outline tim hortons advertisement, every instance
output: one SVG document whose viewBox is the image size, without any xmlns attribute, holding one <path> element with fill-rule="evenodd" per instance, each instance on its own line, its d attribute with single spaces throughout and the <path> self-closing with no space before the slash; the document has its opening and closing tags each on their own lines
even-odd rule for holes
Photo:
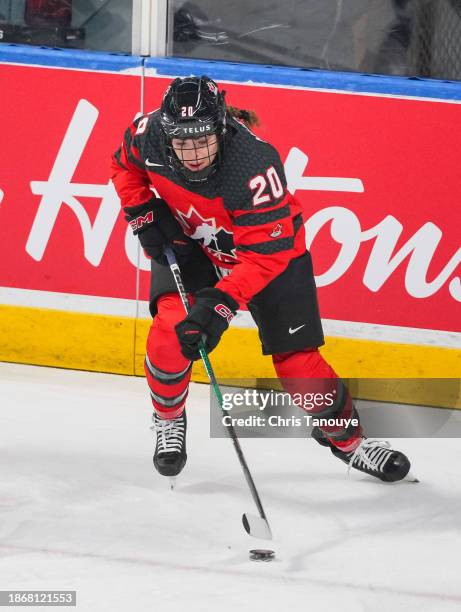
<svg viewBox="0 0 461 612">
<path fill-rule="evenodd" d="M 461 332 L 460 233 L 460 177 L 461 105 L 450 103 L 244 85 L 225 85 L 228 100 L 235 106 L 256 111 L 259 117 L 258 136 L 273 143 L 282 155 L 289 187 L 303 205 L 308 244 L 313 256 L 323 318 Z M 0 179 L 0 286 L 52 292 L 135 299 L 138 246 L 120 213 L 119 201 L 109 178 L 110 155 L 120 143 L 125 128 L 140 107 L 138 77 L 2 65 L 3 81 L 8 82 L 0 101 L 3 119 L 3 161 Z M 169 79 L 146 78 L 145 109 L 157 108 Z M 149 262 L 141 253 L 141 299 L 148 299 Z M 207 239 L 214 240 L 212 226 Z"/>
</svg>

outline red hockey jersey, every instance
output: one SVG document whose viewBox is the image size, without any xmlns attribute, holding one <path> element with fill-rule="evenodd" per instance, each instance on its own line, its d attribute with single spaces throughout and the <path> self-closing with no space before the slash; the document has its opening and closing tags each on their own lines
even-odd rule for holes
<svg viewBox="0 0 461 612">
<path fill-rule="evenodd" d="M 112 158 L 112 178 L 123 207 L 143 204 L 152 198 L 153 193 L 165 200 L 187 236 L 199 242 L 205 253 L 216 266 L 231 270 L 216 286 L 229 294 L 243 306 L 285 269 L 290 260 L 303 254 L 306 249 L 304 228 L 299 204 L 287 190 L 283 165 L 275 148 L 257 137 L 243 125 L 233 119 L 228 122 L 230 133 L 218 170 L 203 182 L 188 182 L 172 170 L 163 141 L 158 110 L 137 119 L 126 131 L 123 142 Z"/>
</svg>

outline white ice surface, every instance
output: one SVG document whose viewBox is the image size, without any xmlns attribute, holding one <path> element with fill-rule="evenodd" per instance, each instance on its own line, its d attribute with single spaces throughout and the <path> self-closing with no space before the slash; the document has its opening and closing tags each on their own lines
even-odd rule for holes
<svg viewBox="0 0 461 612">
<path fill-rule="evenodd" d="M 151 461 L 153 442 L 145 380 L 137 378 L 6 364 L 0 364 L 0 590 L 77 590 L 77 609 L 87 612 L 152 611 L 167 612 L 220 611 L 392 612 L 396 611 L 441 612 L 461 609 L 460 537 L 461 533 L 461 443 L 460 439 L 394 440 L 394 444 L 409 454 L 421 484 L 386 485 L 362 475 L 347 480 L 344 465 L 310 439 L 243 440 L 242 445 L 265 506 L 275 538 L 270 547 L 276 551 L 276 562 L 259 563 L 248 560 L 248 550 L 269 544 L 251 539 L 244 531 L 240 521 L 242 512 L 255 512 L 230 440 L 209 438 L 209 387 L 192 384 L 188 410 L 188 463 L 174 491 L 154 471 Z"/>
</svg>

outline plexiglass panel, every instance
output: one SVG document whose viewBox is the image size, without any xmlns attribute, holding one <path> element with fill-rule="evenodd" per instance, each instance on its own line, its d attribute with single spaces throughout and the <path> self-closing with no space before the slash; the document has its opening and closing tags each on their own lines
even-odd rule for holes
<svg viewBox="0 0 461 612">
<path fill-rule="evenodd" d="M 457 79 L 461 78 L 461 0 L 287 0 L 283 2 L 279 0 L 169 0 L 169 28 L 168 55 L 257 63 L 398 75 L 416 75 Z"/>
<path fill-rule="evenodd" d="M 131 52 L 132 36 L 132 0 L 0 0 L 0 36 L 3 42 L 14 42 L 18 43 L 109 51 Z"/>
</svg>

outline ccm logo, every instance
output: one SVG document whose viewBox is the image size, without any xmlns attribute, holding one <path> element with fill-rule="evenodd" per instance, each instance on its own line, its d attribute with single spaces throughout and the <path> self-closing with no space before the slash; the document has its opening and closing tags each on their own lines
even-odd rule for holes
<svg viewBox="0 0 461 612">
<path fill-rule="evenodd" d="M 130 221 L 130 225 L 133 231 L 135 231 L 142 228 L 143 226 L 144 225 L 149 224 L 153 222 L 153 212 L 151 211 L 144 216 L 140 216 Z"/>
<path fill-rule="evenodd" d="M 218 314 L 224 318 L 230 323 L 234 316 L 232 312 L 228 307 L 223 304 L 217 304 L 214 308 L 214 309 Z"/>
</svg>

